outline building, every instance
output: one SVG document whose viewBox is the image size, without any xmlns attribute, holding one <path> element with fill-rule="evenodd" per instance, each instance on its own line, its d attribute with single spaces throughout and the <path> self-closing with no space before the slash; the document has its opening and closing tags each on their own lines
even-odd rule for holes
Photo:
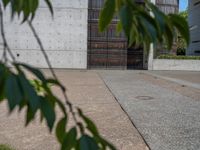
<svg viewBox="0 0 200 150">
<path fill-rule="evenodd" d="M 127 39 L 123 33 L 117 35 L 115 29 L 118 21 L 117 17 L 113 19 L 112 23 L 106 31 L 102 33 L 98 33 L 98 18 L 100 10 L 103 5 L 104 0 L 75 0 L 71 1 L 61 0 L 52 0 L 54 8 L 54 14 L 53 21 L 49 11 L 45 3 L 42 0 L 40 6 L 36 14 L 35 19 L 33 23 L 40 37 L 52 64 L 54 68 L 105 68 L 134 69 L 143 69 L 146 65 L 147 61 L 147 57 L 145 56 L 141 47 L 135 47 L 127 48 Z M 16 56 L 18 61 L 22 61 L 41 68 L 46 68 L 47 65 L 37 43 L 29 29 L 27 24 L 20 25 L 20 22 L 16 19 L 10 24 L 10 13 L 8 9 L 5 15 L 5 29 L 7 38 L 10 46 Z M 166 13 L 174 13 L 178 11 L 178 0 L 153 0 L 159 8 Z M 138 0 L 138 3 L 142 3 L 142 0 Z M 2 46 L 0 51 L 2 54 Z"/>
<path fill-rule="evenodd" d="M 187 50 L 186 54 L 189 55 L 199 55 L 200 57 L 200 16 L 199 18 L 200 14 L 200 0 L 190 0 L 188 1 L 189 3 L 189 15 L 188 19 L 189 21 L 190 33 L 191 41 L 188 49 Z"/>
</svg>

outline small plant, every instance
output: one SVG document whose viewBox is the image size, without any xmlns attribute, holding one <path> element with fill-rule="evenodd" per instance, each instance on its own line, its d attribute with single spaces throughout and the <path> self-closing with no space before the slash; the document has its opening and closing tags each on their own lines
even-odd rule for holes
<svg viewBox="0 0 200 150">
<path fill-rule="evenodd" d="M 0 150 L 15 150 L 9 146 L 10 145 L 0 144 Z"/>
</svg>

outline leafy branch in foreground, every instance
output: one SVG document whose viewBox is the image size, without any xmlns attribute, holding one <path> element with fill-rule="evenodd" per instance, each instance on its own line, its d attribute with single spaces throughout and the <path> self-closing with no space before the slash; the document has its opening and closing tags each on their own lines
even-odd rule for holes
<svg viewBox="0 0 200 150">
<path fill-rule="evenodd" d="M 28 20 L 29 15 L 25 14 L 24 21 L 28 21 L 27 22 L 33 34 L 37 41 L 54 78 L 46 78 L 40 70 L 23 63 L 17 63 L 15 58 L 10 48 L 9 47 L 5 37 L 3 22 L 3 13 L 0 4 L 1 33 L 3 38 L 4 46 L 4 51 L 3 60 L 0 64 L 0 102 L 7 101 L 9 106 L 10 114 L 17 106 L 20 112 L 22 109 L 26 109 L 26 126 L 35 119 L 35 115 L 39 112 L 40 114 L 41 122 L 45 119 L 50 132 L 55 128 L 56 132 L 56 136 L 61 146 L 61 150 L 69 150 L 74 149 L 87 150 L 110 149 L 115 150 L 115 147 L 103 138 L 102 138 L 97 129 L 95 124 L 88 117 L 84 115 L 81 109 L 73 106 L 68 99 L 66 93 L 64 86 L 60 83 L 53 69 L 46 53 L 44 49 L 41 41 L 37 34 L 35 29 L 32 24 L 32 22 Z M 56 97 L 53 93 L 49 85 L 53 85 L 59 87 L 63 93 L 67 105 L 64 105 L 61 100 Z M 60 120 L 56 123 L 56 105 L 61 110 L 62 116 Z M 74 126 L 71 128 L 67 128 L 68 120 L 70 113 L 74 121 Z M 34 76 L 34 80 L 30 80 L 27 76 L 27 72 L 32 74 Z M 9 61 L 7 53 L 9 50 L 12 60 L 12 62 Z M 12 69 L 8 68 L 12 65 Z M 19 15 L 21 10 L 18 10 Z M 25 13 L 24 8 L 23 9 L 23 13 Z M 29 14 L 33 17 L 33 14 Z M 26 1 L 21 1 L 27 3 Z M 9 64 L 9 67 L 6 65 Z"/>
<path fill-rule="evenodd" d="M 53 86 L 62 87 L 61 83 L 57 80 L 45 77 L 42 72 L 37 69 L 22 63 L 12 63 L 13 67 L 12 70 L 4 64 L 0 62 L 0 102 L 5 101 L 7 98 L 10 114 L 17 106 L 19 109 L 19 113 L 22 109 L 26 109 L 26 126 L 34 119 L 37 112 L 40 112 L 41 123 L 45 119 L 50 132 L 51 132 L 54 126 L 56 131 L 56 136 L 61 145 L 62 150 L 78 149 L 91 150 L 104 149 L 108 148 L 114 150 L 114 146 L 101 137 L 97 129 L 95 124 L 86 116 L 83 113 L 80 108 L 74 108 L 75 110 L 74 115 L 79 118 L 72 128 L 68 129 L 67 126 L 68 122 L 69 114 L 66 107 L 53 93 L 49 84 Z M 34 81 L 41 84 L 43 88 L 42 92 L 38 91 L 37 87 L 33 86 L 33 85 L 27 77 L 25 73 L 25 70 L 34 75 Z M 56 123 L 56 112 L 55 107 L 57 106 L 61 110 L 62 116 L 60 120 Z"/>
<path fill-rule="evenodd" d="M 145 0 L 144 5 L 138 4 L 132 0 L 106 0 L 103 8 L 100 15 L 99 27 L 100 31 L 104 31 L 108 26 L 115 14 L 119 16 L 120 20 L 118 24 L 118 31 L 122 31 L 122 28 L 125 32 L 125 33 L 129 40 L 129 46 L 134 44 L 139 45 L 143 45 L 148 51 L 149 49 L 150 43 L 154 43 L 155 45 L 161 43 L 167 43 L 168 49 L 171 49 L 173 42 L 176 37 L 177 31 L 182 36 L 188 45 L 190 40 L 189 35 L 189 29 L 187 21 L 184 18 L 177 14 L 172 14 L 166 15 L 161 11 L 153 4 L 147 0 Z"/>
</svg>

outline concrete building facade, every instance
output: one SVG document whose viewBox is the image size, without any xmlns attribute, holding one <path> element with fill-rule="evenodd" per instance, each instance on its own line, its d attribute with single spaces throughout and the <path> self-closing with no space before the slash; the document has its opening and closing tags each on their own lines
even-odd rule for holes
<svg viewBox="0 0 200 150">
<path fill-rule="evenodd" d="M 190 29 L 190 33 L 191 41 L 189 47 L 187 51 L 187 55 L 199 55 L 200 57 L 200 0 L 190 0 L 188 1 L 189 5 L 189 17 L 188 17 Z"/>
<path fill-rule="evenodd" d="M 40 37 L 45 49 L 54 68 L 87 68 L 87 34 L 88 0 L 52 0 L 52 4 L 54 8 L 54 14 L 53 19 L 46 4 L 41 0 L 39 8 L 34 19 L 33 24 L 36 29 L 39 36 Z M 21 25 L 16 17 L 12 22 L 10 19 L 10 11 L 8 7 L 4 16 L 5 20 L 4 24 L 5 24 L 6 37 L 11 48 L 18 61 L 20 61 L 42 68 L 47 68 L 47 64 L 31 31 L 26 23 Z M 2 53 L 2 47 L 1 50 Z"/>
<path fill-rule="evenodd" d="M 98 17 L 101 7 L 103 6 L 104 0 L 74 0 L 70 1 L 62 0 L 51 0 L 54 8 L 54 16 L 53 19 L 46 5 L 43 1 L 40 1 L 40 5 L 35 17 L 33 23 L 42 42 L 50 60 L 54 68 L 72 68 L 76 69 L 97 68 L 109 68 L 132 69 L 141 69 L 144 67 L 145 61 L 144 53 L 142 48 L 136 47 L 128 48 L 126 38 L 123 33 L 118 36 L 116 36 L 115 30 L 118 19 L 115 18 L 106 32 L 102 33 L 98 33 Z M 31 31 L 26 23 L 21 25 L 17 17 L 12 22 L 10 19 L 10 10 L 8 9 L 4 15 L 5 21 L 4 19 L 6 37 L 11 48 L 18 61 L 27 63 L 40 68 L 48 68 L 47 64 Z M 152 0 L 160 9 L 166 13 L 175 13 L 178 8 L 178 0 Z M 3 51 L 3 47 L 0 44 L 0 55 Z M 138 0 L 141 4 L 143 0 Z"/>
</svg>

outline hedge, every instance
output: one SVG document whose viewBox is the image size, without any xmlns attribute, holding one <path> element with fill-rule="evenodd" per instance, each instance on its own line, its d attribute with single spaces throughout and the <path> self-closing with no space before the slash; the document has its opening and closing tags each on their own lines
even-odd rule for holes
<svg viewBox="0 0 200 150">
<path fill-rule="evenodd" d="M 173 55 L 161 55 L 156 58 L 161 59 L 176 59 L 180 60 L 178 59 L 189 60 L 200 60 L 200 56 L 185 56 L 177 55 L 179 56 Z"/>
</svg>

